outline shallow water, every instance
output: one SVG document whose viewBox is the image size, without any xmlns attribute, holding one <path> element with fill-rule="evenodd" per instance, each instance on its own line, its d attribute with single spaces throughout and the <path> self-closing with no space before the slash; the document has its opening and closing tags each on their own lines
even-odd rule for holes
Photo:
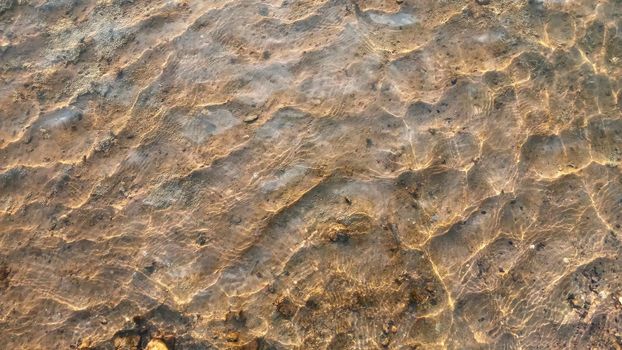
<svg viewBox="0 0 622 350">
<path fill-rule="evenodd" d="M 622 170 L 622 0 L 261 0 L 228 1 L 122 0 L 0 0 L 0 333 L 5 349 L 145 349 L 232 349 L 622 349 Z"/>
</svg>

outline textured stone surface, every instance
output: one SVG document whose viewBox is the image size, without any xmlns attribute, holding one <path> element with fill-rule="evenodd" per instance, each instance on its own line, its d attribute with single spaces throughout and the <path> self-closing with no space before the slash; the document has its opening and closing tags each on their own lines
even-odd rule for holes
<svg viewBox="0 0 622 350">
<path fill-rule="evenodd" d="M 154 344 L 172 349 L 610 349 L 622 347 L 622 268 L 620 239 L 622 219 L 622 2 L 618 0 L 402 0 L 246 0 L 242 1 L 106 0 L 0 0 L 0 334 L 7 349 L 143 349 Z"/>
</svg>

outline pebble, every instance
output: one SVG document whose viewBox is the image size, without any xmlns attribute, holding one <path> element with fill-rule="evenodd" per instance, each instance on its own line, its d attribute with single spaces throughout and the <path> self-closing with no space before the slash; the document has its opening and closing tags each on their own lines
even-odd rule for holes
<svg viewBox="0 0 622 350">
<path fill-rule="evenodd" d="M 91 348 L 91 340 L 88 338 L 86 338 L 82 340 L 78 348 L 80 350 L 87 350 Z"/>
<path fill-rule="evenodd" d="M 168 350 L 168 348 L 166 344 L 161 340 L 159 339 L 152 339 L 147 345 L 145 349 L 146 350 Z"/>
<path fill-rule="evenodd" d="M 390 343 L 390 339 L 387 337 L 382 337 L 381 340 L 381 345 L 384 347 L 388 347 L 388 346 Z"/>
<path fill-rule="evenodd" d="M 239 332 L 233 331 L 229 331 L 226 335 L 226 340 L 229 342 L 236 342 L 239 340 L 239 336 L 240 336 Z"/>
<path fill-rule="evenodd" d="M 476 0 L 476 3 L 480 5 L 487 5 L 491 3 L 491 1 L 489 0 Z"/>
<path fill-rule="evenodd" d="M 245 123 L 252 123 L 258 120 L 258 116 L 256 115 L 250 115 L 252 116 L 247 116 L 244 120 Z"/>
<path fill-rule="evenodd" d="M 276 308 L 277 312 L 284 318 L 286 319 L 290 319 L 296 314 L 297 310 L 296 306 L 290 299 L 286 298 L 285 298 L 276 303 Z"/>
<path fill-rule="evenodd" d="M 348 243 L 350 238 L 350 236 L 347 232 L 339 231 L 338 233 L 337 231 L 334 235 L 330 237 L 330 241 L 332 242 L 341 243 Z"/>
</svg>

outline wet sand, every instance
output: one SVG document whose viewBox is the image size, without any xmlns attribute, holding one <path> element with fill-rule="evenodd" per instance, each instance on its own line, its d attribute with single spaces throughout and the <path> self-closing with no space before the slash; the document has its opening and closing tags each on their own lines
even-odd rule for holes
<svg viewBox="0 0 622 350">
<path fill-rule="evenodd" d="M 0 0 L 0 335 L 5 349 L 622 349 L 622 0 L 207 0 Z"/>
</svg>

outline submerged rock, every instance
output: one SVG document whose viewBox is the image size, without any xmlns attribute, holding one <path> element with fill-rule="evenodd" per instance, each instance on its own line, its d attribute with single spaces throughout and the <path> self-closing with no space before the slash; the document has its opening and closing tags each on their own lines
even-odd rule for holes
<svg viewBox="0 0 622 350">
<path fill-rule="evenodd" d="M 169 350 L 165 342 L 159 339 L 152 339 L 147 345 L 145 349 L 146 350 Z"/>
</svg>

